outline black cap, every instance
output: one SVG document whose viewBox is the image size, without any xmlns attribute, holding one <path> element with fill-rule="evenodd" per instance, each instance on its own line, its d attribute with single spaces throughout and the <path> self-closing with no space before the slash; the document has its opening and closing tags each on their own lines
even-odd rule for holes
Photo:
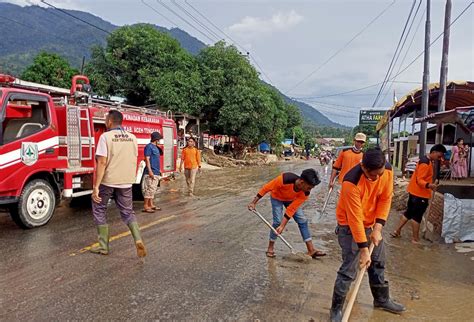
<svg viewBox="0 0 474 322">
<path fill-rule="evenodd" d="M 151 140 L 152 142 L 158 140 L 162 139 L 162 135 L 158 132 L 155 132 L 151 133 Z"/>
</svg>

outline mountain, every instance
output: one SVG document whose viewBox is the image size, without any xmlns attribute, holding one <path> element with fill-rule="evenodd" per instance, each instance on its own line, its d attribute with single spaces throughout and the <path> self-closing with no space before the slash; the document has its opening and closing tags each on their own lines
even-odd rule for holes
<svg viewBox="0 0 474 322">
<path fill-rule="evenodd" d="M 77 20 L 63 13 L 51 8 L 44 8 L 36 5 L 23 7 L 7 3 L 0 3 L 0 19 L 2 23 L 2 31 L 0 51 L 0 71 L 18 75 L 31 62 L 38 52 L 43 51 L 55 52 L 66 58 L 75 67 L 79 68 L 83 57 L 90 58 L 91 47 L 97 45 L 105 45 L 108 33 L 119 27 L 87 12 L 71 10 L 63 10 L 103 30 L 100 30 Z M 167 33 L 180 42 L 181 46 L 194 55 L 207 45 L 178 28 L 169 29 L 157 26 L 155 27 L 159 30 Z"/>
<path fill-rule="evenodd" d="M 302 114 L 305 123 L 310 125 L 313 124 L 324 126 L 343 128 L 347 127 L 337 123 L 333 122 L 327 117 L 313 107 L 305 103 L 295 100 L 283 95 L 284 98 L 287 103 L 295 105 L 299 108 Z"/>
<path fill-rule="evenodd" d="M 75 68 L 80 68 L 83 57 L 89 59 L 92 46 L 99 45 L 104 46 L 109 32 L 119 27 L 108 22 L 99 17 L 86 12 L 71 10 L 63 10 L 99 28 L 96 28 L 73 18 L 52 8 L 45 8 L 35 5 L 23 7 L 8 3 L 0 3 L 0 19 L 2 23 L 0 54 L 0 73 L 6 73 L 18 75 L 31 63 L 36 55 L 41 51 L 55 52 L 66 58 Z M 333 122 L 321 113 L 309 105 L 289 98 L 282 94 L 286 101 L 299 107 L 307 124 L 340 127 L 344 126 Z M 182 47 L 194 55 L 198 54 L 206 45 L 201 41 L 178 28 L 167 29 L 159 26 L 154 26 L 159 30 L 167 33 L 179 41 Z"/>
</svg>

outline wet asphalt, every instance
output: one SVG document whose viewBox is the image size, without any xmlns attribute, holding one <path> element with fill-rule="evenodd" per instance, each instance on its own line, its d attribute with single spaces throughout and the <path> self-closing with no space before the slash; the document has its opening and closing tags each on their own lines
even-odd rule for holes
<svg viewBox="0 0 474 322">
<path fill-rule="evenodd" d="M 163 210 L 150 215 L 140 212 L 143 203 L 136 202 L 134 206 L 148 253 L 144 262 L 137 259 L 132 241 L 113 204 L 109 207 L 108 217 L 113 239 L 109 256 L 100 256 L 84 251 L 97 240 L 87 197 L 76 202 L 71 206 L 63 202 L 48 225 L 34 230 L 23 230 L 16 227 L 7 214 L 0 213 L 0 240 L 1 244 L 0 275 L 0 321 L 35 320 L 175 320 L 200 321 L 204 320 L 281 321 L 327 321 L 333 284 L 340 261 L 340 253 L 335 234 L 334 199 L 330 202 L 326 216 L 321 218 L 318 213 L 327 191 L 326 184 L 317 187 L 304 207 L 311 229 L 316 247 L 327 251 L 329 255 L 321 259 L 302 262 L 295 261 L 281 242 L 277 243 L 277 258 L 271 259 L 264 257 L 269 229 L 245 208 L 262 184 L 284 171 L 299 173 L 305 168 L 315 167 L 324 175 L 324 170 L 314 161 L 282 162 L 274 166 L 203 171 L 197 178 L 195 199 L 185 196 L 184 178 L 163 184 L 155 201 Z M 472 300 L 474 296 L 474 265 L 470 254 L 459 254 L 452 245 L 425 244 L 417 246 L 410 245 L 408 230 L 402 239 L 393 240 L 387 237 L 387 278 L 392 284 L 392 295 L 407 306 L 408 310 L 402 317 L 374 309 L 367 281 L 363 282 L 352 316 L 354 321 L 472 321 Z M 296 225 L 291 222 L 284 236 L 300 251 L 305 249 Z M 267 219 L 272 220 L 270 203 L 268 196 L 257 205 Z M 385 237 L 397 220 L 398 214 L 392 213 Z"/>
</svg>

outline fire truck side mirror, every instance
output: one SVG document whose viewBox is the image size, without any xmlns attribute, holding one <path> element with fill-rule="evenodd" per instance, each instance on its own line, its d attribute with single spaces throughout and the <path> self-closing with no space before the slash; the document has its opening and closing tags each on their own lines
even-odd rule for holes
<svg viewBox="0 0 474 322">
<path fill-rule="evenodd" d="M 32 109 L 31 105 L 23 105 L 11 103 L 7 103 L 6 109 L 5 118 L 17 118 L 15 119 L 22 118 L 31 118 L 32 116 Z"/>
</svg>

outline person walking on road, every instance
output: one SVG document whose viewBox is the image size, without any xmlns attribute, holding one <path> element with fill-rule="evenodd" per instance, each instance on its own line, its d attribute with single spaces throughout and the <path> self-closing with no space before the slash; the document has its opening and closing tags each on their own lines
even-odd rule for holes
<svg viewBox="0 0 474 322">
<path fill-rule="evenodd" d="M 255 210 L 257 202 L 267 193 L 271 192 L 271 199 L 273 218 L 273 227 L 281 234 L 292 217 L 298 225 L 301 235 L 307 247 L 308 255 L 314 258 L 327 255 L 323 252 L 315 249 L 309 228 L 308 221 L 303 212 L 302 207 L 303 203 L 307 200 L 311 190 L 321 182 L 315 169 L 307 169 L 302 172 L 301 176 L 291 173 L 283 173 L 263 186 L 254 199 L 248 206 L 248 210 Z M 274 246 L 277 236 L 273 231 L 270 231 L 270 237 L 267 251 L 266 252 L 267 257 L 275 258 Z"/>
<path fill-rule="evenodd" d="M 358 133 L 354 136 L 353 147 L 344 149 L 339 153 L 338 157 L 332 166 L 332 170 L 329 182 L 329 189 L 334 188 L 335 180 L 336 175 L 339 173 L 338 182 L 342 185 L 343 180 L 346 173 L 361 162 L 363 155 L 362 149 L 366 141 L 366 135 L 363 133 Z"/>
<path fill-rule="evenodd" d="M 388 217 L 391 205 L 393 189 L 393 173 L 391 165 L 387 163 L 381 149 L 367 149 L 363 157 L 362 163 L 352 168 L 345 176 L 342 184 L 341 193 L 336 210 L 337 223 L 336 232 L 339 244 L 342 250 L 342 258 L 343 262 L 338 271 L 334 287 L 330 317 L 331 321 L 341 321 L 344 302 L 352 282 L 356 277 L 358 263 L 361 269 L 368 267 L 369 284 L 374 300 L 374 307 L 379 308 L 395 313 L 400 313 L 406 310 L 404 306 L 395 302 L 390 299 L 388 282 L 384 279 L 385 257 L 385 249 L 382 237 L 382 230 Z M 370 256 L 369 250 L 369 241 L 375 244 L 374 250 Z"/>
<path fill-rule="evenodd" d="M 158 132 L 153 132 L 151 135 L 151 142 L 146 145 L 144 149 L 144 153 L 146 165 L 145 172 L 145 183 L 143 191 L 144 199 L 144 208 L 142 212 L 153 213 L 157 210 L 161 210 L 161 208 L 154 205 L 154 199 L 159 183 L 159 176 L 161 175 L 160 164 L 160 155 L 161 157 L 160 149 L 158 146 L 159 142 L 162 138 L 162 135 Z"/>
<path fill-rule="evenodd" d="M 181 159 L 179 169 L 180 172 L 182 172 L 184 166 L 186 180 L 188 191 L 189 196 L 194 196 L 194 190 L 195 184 L 196 174 L 201 171 L 201 155 L 200 151 L 196 147 L 196 142 L 194 138 L 190 137 L 187 142 L 187 146 L 182 150 Z"/>
<path fill-rule="evenodd" d="M 111 110 L 106 117 L 105 122 L 108 131 L 104 133 L 100 136 L 96 152 L 96 157 L 97 163 L 95 171 L 95 182 L 93 187 L 92 200 L 92 209 L 94 221 L 97 226 L 98 234 L 98 246 L 92 248 L 90 252 L 106 255 L 109 253 L 109 228 L 106 218 L 107 203 L 113 195 L 117 208 L 119 209 L 122 220 L 129 228 L 134 239 L 138 257 L 146 257 L 146 250 L 140 232 L 133 208 L 132 193 L 132 185 L 136 180 L 138 149 L 136 137 L 122 128 L 123 115 L 119 111 Z"/>
<path fill-rule="evenodd" d="M 414 172 L 407 189 L 409 196 L 407 205 L 407 209 L 400 219 L 400 222 L 396 230 L 390 234 L 392 237 L 396 238 L 401 236 L 401 231 L 405 224 L 410 220 L 412 220 L 412 243 L 419 244 L 419 235 L 420 225 L 423 216 L 427 208 L 432 195 L 432 191 L 436 191 L 438 185 L 434 183 L 433 168 L 433 161 L 440 160 L 446 152 L 446 148 L 441 144 L 437 144 L 432 147 L 429 154 L 421 157 L 417 164 Z"/>
</svg>

